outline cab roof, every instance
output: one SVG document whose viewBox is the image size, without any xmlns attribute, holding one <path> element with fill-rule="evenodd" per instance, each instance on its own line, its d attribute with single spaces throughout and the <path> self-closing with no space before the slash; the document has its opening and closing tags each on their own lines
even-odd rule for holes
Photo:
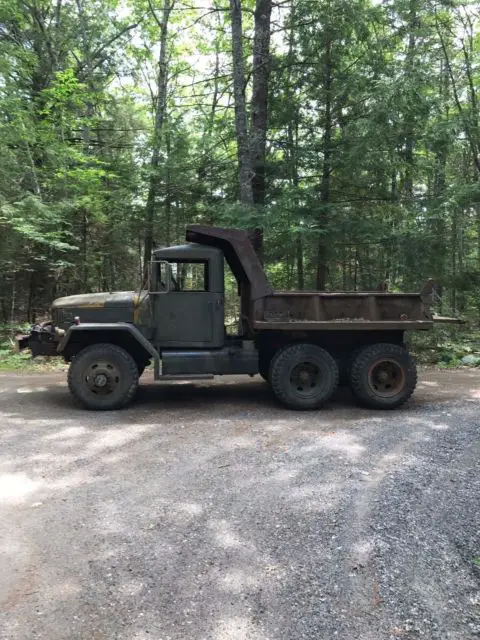
<svg viewBox="0 0 480 640">
<path fill-rule="evenodd" d="M 196 243 L 189 243 L 187 244 L 155 249 L 153 252 L 154 258 L 158 260 L 189 260 L 205 260 L 222 253 L 220 249 Z"/>
</svg>

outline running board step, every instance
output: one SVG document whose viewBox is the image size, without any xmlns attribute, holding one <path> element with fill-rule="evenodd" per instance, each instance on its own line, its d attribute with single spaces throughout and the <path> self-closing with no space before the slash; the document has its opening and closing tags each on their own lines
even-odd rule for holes
<svg viewBox="0 0 480 640">
<path fill-rule="evenodd" d="M 157 379 L 160 381 L 164 380 L 168 381 L 177 380 L 209 380 L 214 379 L 214 375 L 210 374 L 176 374 L 174 375 L 162 375 Z"/>
</svg>

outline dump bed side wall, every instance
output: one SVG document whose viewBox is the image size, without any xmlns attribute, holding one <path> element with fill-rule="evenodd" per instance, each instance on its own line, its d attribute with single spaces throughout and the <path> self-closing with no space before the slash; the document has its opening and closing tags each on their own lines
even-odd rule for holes
<svg viewBox="0 0 480 640">
<path fill-rule="evenodd" d="M 429 328 L 433 323 L 429 303 L 419 294 L 394 294 L 374 292 L 358 293 L 321 293 L 313 292 L 305 293 L 279 292 L 253 302 L 253 312 L 252 319 L 254 328 L 259 329 L 321 330 L 382 329 L 396 329 Z"/>
</svg>

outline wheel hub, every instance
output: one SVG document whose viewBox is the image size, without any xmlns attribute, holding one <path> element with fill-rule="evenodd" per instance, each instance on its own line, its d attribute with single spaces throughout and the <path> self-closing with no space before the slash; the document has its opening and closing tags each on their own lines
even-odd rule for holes
<svg viewBox="0 0 480 640">
<path fill-rule="evenodd" d="M 107 384 L 108 380 L 108 379 L 106 375 L 102 373 L 101 373 L 94 376 L 94 382 L 95 386 L 99 387 L 103 387 Z"/>
<path fill-rule="evenodd" d="M 304 394 L 311 394 L 318 384 L 320 376 L 320 372 L 318 367 L 312 363 L 305 362 L 297 365 L 292 369 L 290 376 L 290 383 L 295 389 L 297 393 Z"/>
<path fill-rule="evenodd" d="M 392 359 L 382 359 L 372 364 L 368 373 L 368 383 L 372 390 L 378 395 L 384 397 L 390 397 L 394 396 L 400 392 L 404 386 L 405 382 L 405 375 L 403 369 L 398 362 Z"/>
<path fill-rule="evenodd" d="M 98 395 L 106 395 L 112 393 L 117 387 L 120 381 L 120 375 L 116 366 L 112 362 L 102 361 L 93 363 L 88 367 L 85 373 L 85 381 L 90 391 Z"/>
<path fill-rule="evenodd" d="M 384 369 L 380 369 L 378 373 L 377 374 L 377 378 L 379 382 L 384 384 L 388 382 L 390 377 L 388 372 Z"/>
</svg>

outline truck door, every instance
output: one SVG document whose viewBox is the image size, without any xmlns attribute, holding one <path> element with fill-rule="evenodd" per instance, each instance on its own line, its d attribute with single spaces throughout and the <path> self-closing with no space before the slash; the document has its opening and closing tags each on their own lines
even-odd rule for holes
<svg viewBox="0 0 480 640">
<path fill-rule="evenodd" d="M 223 291 L 211 291 L 220 287 L 212 286 L 216 279 L 212 278 L 210 273 L 212 268 L 211 261 L 207 260 L 177 261 L 169 261 L 171 268 L 171 280 L 166 294 L 154 295 L 156 336 L 159 346 L 174 347 L 199 347 L 212 348 L 224 346 L 224 296 Z"/>
</svg>

